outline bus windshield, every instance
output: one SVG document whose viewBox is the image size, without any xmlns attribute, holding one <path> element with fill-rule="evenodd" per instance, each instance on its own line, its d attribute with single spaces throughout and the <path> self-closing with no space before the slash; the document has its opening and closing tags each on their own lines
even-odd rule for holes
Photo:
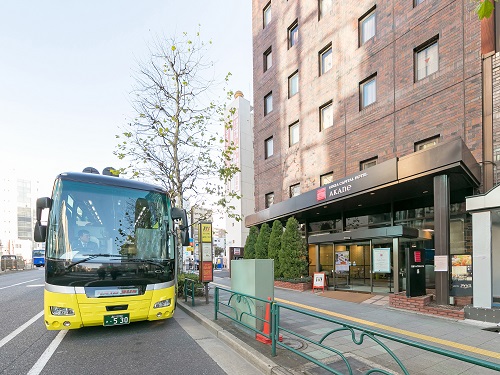
<svg viewBox="0 0 500 375">
<path fill-rule="evenodd" d="M 45 251 L 43 250 L 33 250 L 32 255 L 33 258 L 42 257 L 44 257 L 45 253 Z"/>
<path fill-rule="evenodd" d="M 156 192 L 138 190 L 125 187 L 103 185 L 59 179 L 55 185 L 53 196 L 53 204 L 50 212 L 46 254 L 47 259 L 61 260 L 77 262 L 83 259 L 92 259 L 115 256 L 116 259 L 127 259 L 138 261 L 173 260 L 175 250 L 172 241 L 168 241 L 168 230 L 171 226 L 171 219 L 168 214 L 170 207 L 166 195 Z"/>
</svg>

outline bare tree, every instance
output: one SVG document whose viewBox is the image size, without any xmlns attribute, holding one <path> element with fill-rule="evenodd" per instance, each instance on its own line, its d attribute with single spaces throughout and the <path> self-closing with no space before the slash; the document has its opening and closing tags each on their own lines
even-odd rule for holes
<svg viewBox="0 0 500 375">
<path fill-rule="evenodd" d="M 231 162 L 235 146 L 224 141 L 222 127 L 231 127 L 232 110 L 226 110 L 225 102 L 232 96 L 232 92 L 226 90 L 230 73 L 219 83 L 214 76 L 214 63 L 207 60 L 206 56 L 211 42 L 202 42 L 199 31 L 194 38 L 190 38 L 186 32 L 181 37 L 161 38 L 157 37 L 149 47 L 150 54 L 148 60 L 139 64 L 132 93 L 132 104 L 137 116 L 123 129 L 123 133 L 117 135 L 119 142 L 114 153 L 121 159 L 129 161 L 129 167 L 121 169 L 126 175 L 131 174 L 132 178 L 140 178 L 153 181 L 162 185 L 168 190 L 177 207 L 183 207 L 188 200 L 194 205 L 211 200 L 219 206 L 231 217 L 241 220 L 230 203 L 231 199 L 240 197 L 233 191 L 228 191 L 224 187 L 240 169 Z M 221 90 L 228 95 L 224 100 L 218 100 L 215 90 Z"/>
</svg>

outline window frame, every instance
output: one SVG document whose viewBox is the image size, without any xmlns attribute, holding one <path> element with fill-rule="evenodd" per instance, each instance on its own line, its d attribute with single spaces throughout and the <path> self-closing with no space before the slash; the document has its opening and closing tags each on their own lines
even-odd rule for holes
<svg viewBox="0 0 500 375">
<path fill-rule="evenodd" d="M 377 26 L 376 5 L 375 5 L 368 11 L 358 19 L 358 43 L 359 47 L 363 46 L 365 44 L 376 36 Z M 373 35 L 368 38 L 369 39 L 364 40 L 363 25 L 366 21 L 372 17 L 373 16 L 374 18 L 374 28 Z"/>
<path fill-rule="evenodd" d="M 270 69 L 273 65 L 272 64 L 272 46 L 270 46 L 263 54 L 263 71 L 265 72 Z M 268 59 L 270 56 L 271 63 L 269 66 L 268 61 L 269 63 Z"/>
<path fill-rule="evenodd" d="M 414 152 L 422 151 L 423 150 L 437 146 L 437 145 L 440 141 L 440 135 L 435 135 L 437 136 L 430 137 L 420 141 L 414 143 Z M 432 142 L 435 141 L 435 143 L 431 145 L 431 141 Z"/>
<path fill-rule="evenodd" d="M 264 98 L 264 116 L 266 116 L 273 111 L 273 103 L 272 91 L 265 95 Z M 268 98 L 270 98 L 270 109 L 268 103 L 268 102 Z"/>
<path fill-rule="evenodd" d="M 289 147 L 291 147 L 299 143 L 300 139 L 300 132 L 299 121 L 297 121 L 289 125 L 288 129 L 289 143 Z M 293 132 L 296 128 L 297 130 L 297 139 L 292 144 L 292 136 Z"/>
<path fill-rule="evenodd" d="M 272 14 L 271 1 L 269 1 L 263 9 L 263 29 L 266 28 L 267 25 L 269 25 L 272 20 Z M 270 11 L 269 15 L 269 19 L 267 20 L 267 15 L 267 11 Z M 266 24 L 266 19 L 267 21 L 267 23 Z"/>
<path fill-rule="evenodd" d="M 264 153 L 265 161 L 274 155 L 274 143 L 273 136 L 270 137 L 266 139 L 265 140 L 265 146 Z"/>
<path fill-rule="evenodd" d="M 360 171 L 370 168 L 378 164 L 378 156 L 377 156 L 361 161 L 360 164 Z"/>
<path fill-rule="evenodd" d="M 333 10 L 333 0 L 318 0 L 318 21 L 324 18 L 326 15 L 323 10 L 322 5 L 324 5 L 324 2 L 328 1 L 330 4 L 329 14 L 332 14 Z"/>
<path fill-rule="evenodd" d="M 322 49 L 319 53 L 319 76 L 321 76 L 325 74 L 330 71 L 333 67 L 333 56 L 332 43 L 330 43 Z M 324 66 L 325 66 L 324 62 L 324 58 L 325 56 L 328 52 L 331 57 L 331 65 L 329 69 L 328 70 L 324 70 Z"/>
<path fill-rule="evenodd" d="M 297 19 L 288 27 L 287 31 L 288 41 L 288 49 L 292 48 L 294 46 L 299 43 L 298 28 L 299 27 L 298 23 L 298 19 Z M 295 43 L 293 37 L 295 32 L 297 36 L 296 39 Z"/>
<path fill-rule="evenodd" d="M 321 106 L 319 108 L 319 114 L 320 120 L 319 122 L 320 132 L 323 131 L 328 128 L 333 127 L 333 100 L 329 100 L 331 101 L 325 103 Z M 327 126 L 325 126 L 325 122 L 324 120 L 325 116 L 323 111 L 327 108 L 331 108 L 332 113 L 331 114 L 331 119 L 332 119 L 331 123 Z"/>
<path fill-rule="evenodd" d="M 359 83 L 359 96 L 360 102 L 359 100 L 360 111 L 376 103 L 377 101 L 377 73 L 375 73 L 368 77 L 364 80 Z M 375 97 L 374 101 L 373 101 L 368 104 L 364 105 L 365 94 L 364 91 L 365 87 L 372 82 L 376 83 L 375 84 Z"/>
<path fill-rule="evenodd" d="M 425 0 L 414 0 L 413 2 L 413 6 L 414 8 L 423 3 Z"/>
<path fill-rule="evenodd" d="M 295 95 L 299 92 L 299 74 L 297 69 L 295 72 L 291 74 L 288 78 L 288 97 L 289 99 Z M 296 90 L 293 94 L 292 91 L 292 85 L 293 81 L 291 80 L 295 79 L 296 77 Z"/>
<path fill-rule="evenodd" d="M 324 186 L 328 184 L 333 182 L 333 171 L 327 173 L 326 174 L 320 175 L 320 186 Z M 331 181 L 325 182 L 324 180 L 329 177 L 331 178 Z"/>
<path fill-rule="evenodd" d="M 274 192 L 270 192 L 265 194 L 265 207 L 266 209 L 273 205 L 274 203 Z M 269 199 L 270 198 L 272 199 Z"/>
<path fill-rule="evenodd" d="M 434 74 L 439 71 L 439 35 L 436 35 L 419 46 L 414 49 L 414 81 L 415 83 L 424 79 Z M 435 45 L 437 49 L 436 55 L 437 61 L 437 68 L 435 71 L 431 72 L 420 78 L 418 78 L 418 55 L 426 50 L 430 48 Z"/>
<path fill-rule="evenodd" d="M 297 196 L 300 195 L 300 183 L 298 183 L 291 185 L 289 188 L 289 197 L 292 198 Z M 295 188 L 298 188 L 298 194 L 293 194 L 293 192 Z"/>
</svg>

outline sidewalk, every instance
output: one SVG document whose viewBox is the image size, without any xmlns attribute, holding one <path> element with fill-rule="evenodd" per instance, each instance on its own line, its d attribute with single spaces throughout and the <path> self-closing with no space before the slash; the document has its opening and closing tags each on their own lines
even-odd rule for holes
<svg viewBox="0 0 500 375">
<path fill-rule="evenodd" d="M 493 328 L 493 324 L 467 320 L 461 321 L 393 309 L 388 306 L 388 296 L 376 295 L 358 302 L 350 302 L 334 298 L 335 294 L 324 292 L 302 292 L 285 289 L 275 288 L 274 292 L 276 301 L 334 319 L 360 326 L 465 355 L 500 364 L 500 333 L 484 330 L 486 328 Z M 204 297 L 196 298 L 194 308 L 189 298 L 187 304 L 182 298 L 178 303 L 180 308 L 208 328 L 218 337 L 246 358 L 265 374 L 325 374 L 329 372 L 287 349 L 278 347 L 276 356 L 272 357 L 271 347 L 256 341 L 253 332 L 244 329 L 223 316 L 215 321 L 213 294 L 215 285 L 230 289 L 230 278 L 215 278 L 209 293 L 209 305 Z M 388 340 L 383 341 L 404 364 L 410 374 L 479 374 L 496 374 L 497 372 L 484 368 Z M 363 374 L 371 368 L 381 368 L 393 373 L 402 373 L 393 360 L 378 344 L 366 338 L 362 344 L 353 342 L 351 335 L 344 332 L 343 336 L 328 344 L 346 355 L 353 369 L 353 374 Z M 302 315 L 294 314 L 284 309 L 281 315 L 280 325 L 304 336 L 317 339 L 334 328 L 333 323 Z M 299 337 L 295 337 L 287 332 L 281 332 L 286 343 L 299 351 L 303 352 L 335 369 L 340 356 L 318 347 Z M 355 336 L 359 340 L 359 330 Z"/>
</svg>

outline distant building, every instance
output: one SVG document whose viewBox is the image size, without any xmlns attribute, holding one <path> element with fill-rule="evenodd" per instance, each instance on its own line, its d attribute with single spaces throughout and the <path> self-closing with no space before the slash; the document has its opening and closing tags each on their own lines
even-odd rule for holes
<svg viewBox="0 0 500 375">
<path fill-rule="evenodd" d="M 21 255 L 27 259 L 31 259 L 31 252 L 34 246 L 33 237 L 33 229 L 35 217 L 35 203 L 39 193 L 39 183 L 38 181 L 20 177 L 18 173 L 13 169 L 2 169 L 0 172 L 0 254 L 10 254 Z"/>
<path fill-rule="evenodd" d="M 230 104 L 229 109 L 234 108 L 235 112 L 232 116 L 232 126 L 225 131 L 225 135 L 226 145 L 232 142 L 236 148 L 234 152 L 232 162 L 242 170 L 229 182 L 228 190 L 232 190 L 241 195 L 242 199 L 233 199 L 231 204 L 235 206 L 234 213 L 243 218 L 242 222 L 226 216 L 226 254 L 229 255 L 229 247 L 240 247 L 244 246 L 249 229 L 245 227 L 244 222 L 244 217 L 253 213 L 255 205 L 254 198 L 254 173 L 253 124 L 253 110 L 249 101 L 244 98 L 240 90 L 234 94 L 235 100 Z"/>
</svg>

